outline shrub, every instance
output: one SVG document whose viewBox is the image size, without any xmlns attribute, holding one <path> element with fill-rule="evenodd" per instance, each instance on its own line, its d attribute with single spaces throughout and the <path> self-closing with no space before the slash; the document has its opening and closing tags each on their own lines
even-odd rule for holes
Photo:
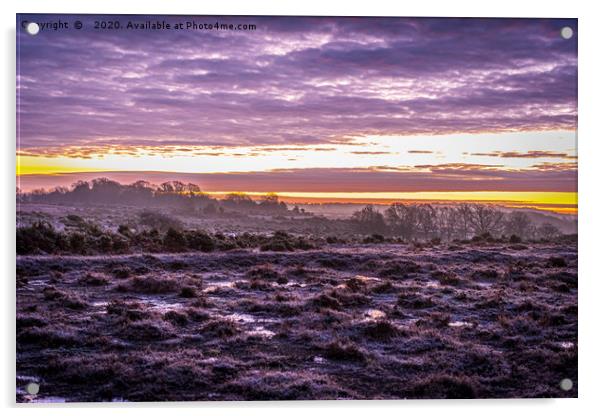
<svg viewBox="0 0 602 416">
<path fill-rule="evenodd" d="M 126 225 L 122 224 L 120 225 L 119 226 L 117 232 L 122 235 L 127 237 L 131 237 L 133 234 L 131 228 Z"/>
<path fill-rule="evenodd" d="M 172 310 L 165 313 L 163 317 L 164 319 L 165 320 L 179 326 L 184 326 L 189 323 L 188 322 L 188 317 L 186 314 L 176 311 Z"/>
<path fill-rule="evenodd" d="M 412 295 L 407 295 L 403 294 L 398 297 L 398 304 L 404 308 L 415 309 L 421 309 L 433 307 L 434 303 L 430 297 L 424 297 L 420 295 L 416 294 Z"/>
<path fill-rule="evenodd" d="M 129 268 L 125 266 L 120 266 L 112 270 L 113 276 L 118 279 L 126 279 L 130 276 L 131 272 Z"/>
<path fill-rule="evenodd" d="M 373 235 L 364 238 L 363 241 L 364 243 L 369 244 L 374 244 L 383 243 L 385 240 L 384 236 L 383 236 L 379 234 L 371 234 Z"/>
<path fill-rule="evenodd" d="M 386 341 L 398 336 L 400 334 L 400 330 L 394 325 L 390 322 L 386 320 L 380 320 L 369 324 L 364 330 L 364 334 L 368 337 L 377 340 Z"/>
<path fill-rule="evenodd" d="M 312 299 L 313 304 L 318 307 L 328 308 L 338 310 L 342 307 L 341 303 L 334 297 L 324 293 L 323 293 Z"/>
<path fill-rule="evenodd" d="M 162 340 L 170 338 L 174 335 L 165 325 L 160 322 L 156 322 L 152 320 L 144 320 L 132 322 L 128 321 L 122 329 L 121 334 L 123 338 L 129 341 L 141 341 Z"/>
<path fill-rule="evenodd" d="M 183 286 L 180 292 L 180 297 L 189 298 L 193 298 L 197 296 L 196 289 L 192 286 Z"/>
<path fill-rule="evenodd" d="M 247 277 L 252 278 L 257 278 L 267 280 L 276 280 L 281 276 L 274 268 L 271 264 L 264 264 L 266 265 L 257 266 L 249 269 L 247 273 Z"/>
<path fill-rule="evenodd" d="M 163 240 L 163 244 L 165 248 L 171 251 L 181 251 L 185 249 L 187 244 L 186 238 L 185 238 L 183 233 L 173 228 L 169 228 Z"/>
<path fill-rule="evenodd" d="M 47 300 L 56 302 L 62 306 L 72 309 L 79 310 L 84 309 L 87 305 L 80 297 L 74 294 L 61 291 L 52 286 L 47 286 L 43 291 L 44 299 Z"/>
<path fill-rule="evenodd" d="M 74 232 L 69 237 L 69 246 L 72 251 L 76 253 L 83 254 L 87 251 L 86 248 L 86 238 L 84 234 L 78 232 Z"/>
<path fill-rule="evenodd" d="M 210 235 L 203 231 L 193 230 L 185 233 L 186 244 L 190 249 L 195 250 L 199 250 L 203 252 L 209 252 L 215 250 L 215 243 L 213 239 Z"/>
<path fill-rule="evenodd" d="M 567 267 L 567 264 L 565 259 L 561 257 L 550 257 L 547 262 L 548 267 L 554 268 L 558 268 Z"/>
<path fill-rule="evenodd" d="M 420 266 L 416 263 L 412 261 L 387 261 L 379 271 L 378 275 L 381 277 L 405 277 L 409 273 L 415 273 L 420 271 Z"/>
<path fill-rule="evenodd" d="M 509 241 L 510 243 L 517 244 L 522 242 L 522 239 L 518 236 L 514 234 L 510 236 Z"/>
<path fill-rule="evenodd" d="M 17 254 L 33 254 L 41 252 L 50 254 L 54 254 L 68 247 L 68 242 L 64 234 L 56 231 L 52 225 L 45 221 L 37 221 L 30 226 L 17 228 L 16 235 L 16 248 Z"/>
<path fill-rule="evenodd" d="M 365 352 L 356 345 L 350 342 L 334 341 L 326 346 L 324 350 L 325 357 L 333 360 L 346 361 L 351 361 L 362 362 L 366 361 L 366 356 Z"/>
<path fill-rule="evenodd" d="M 231 337 L 239 332 L 237 325 L 231 320 L 225 319 L 223 320 L 213 320 L 206 324 L 203 328 L 203 332 L 222 338 L 227 337 Z"/>
<path fill-rule="evenodd" d="M 129 252 L 130 248 L 130 245 L 128 240 L 119 236 L 120 235 L 112 235 L 112 248 L 114 252 L 119 253 L 125 253 Z"/>
<path fill-rule="evenodd" d="M 105 276 L 97 274 L 98 273 L 93 273 L 87 272 L 83 277 L 79 279 L 79 283 L 82 284 L 92 286 L 102 286 L 108 284 L 108 280 Z"/>
<path fill-rule="evenodd" d="M 134 277 L 130 283 L 131 289 L 137 292 L 149 294 L 159 294 L 172 293 L 178 291 L 179 285 L 175 279 L 168 278 L 146 277 L 145 278 L 139 277 Z"/>
</svg>

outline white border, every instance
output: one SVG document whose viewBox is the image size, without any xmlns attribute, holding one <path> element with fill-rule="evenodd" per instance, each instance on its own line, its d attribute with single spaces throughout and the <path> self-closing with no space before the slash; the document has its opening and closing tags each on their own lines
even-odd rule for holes
<svg viewBox="0 0 602 416">
<path fill-rule="evenodd" d="M 259 415 L 277 414 L 298 415 L 310 413 L 344 412 L 348 415 L 363 415 L 374 408 L 379 414 L 419 413 L 423 415 L 469 415 L 474 414 L 505 415 L 516 412 L 534 412 L 552 415 L 588 414 L 601 407 L 600 378 L 601 330 L 599 305 L 602 294 L 602 233 L 601 164 L 600 109 L 597 102 L 602 95 L 599 78 L 602 71 L 600 52 L 602 17 L 594 2 L 562 1 L 528 2 L 524 0 L 507 0 L 496 2 L 461 0 L 400 2 L 375 0 L 361 2 L 312 0 L 289 2 L 272 0 L 196 2 L 175 0 L 167 1 L 156 0 L 130 1 L 91 0 L 79 2 L 64 0 L 20 0 L 17 5 L 2 1 L 2 79 L 3 95 L 1 117 L 4 130 L 1 174 L 3 187 L 1 257 L 4 272 L 1 276 L 3 301 L 0 306 L 3 316 L 1 392 L 3 405 L 9 408 L 9 415 L 19 410 L 22 414 L 45 413 L 66 415 L 120 413 L 133 411 L 143 412 L 150 416 L 162 414 L 167 407 L 180 414 L 207 412 L 214 414 L 229 414 L 237 412 Z M 15 334 L 14 228 L 15 152 L 15 16 L 16 12 L 170 14 L 326 15 L 457 16 L 513 17 L 575 17 L 579 18 L 579 186 L 579 395 L 580 399 L 550 400 L 516 400 L 355 402 L 277 402 L 203 403 L 75 405 L 16 406 L 14 402 Z"/>
</svg>

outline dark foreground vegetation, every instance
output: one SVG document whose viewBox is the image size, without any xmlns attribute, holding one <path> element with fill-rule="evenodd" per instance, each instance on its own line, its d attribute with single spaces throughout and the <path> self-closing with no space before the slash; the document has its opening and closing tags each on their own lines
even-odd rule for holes
<svg viewBox="0 0 602 416">
<path fill-rule="evenodd" d="M 434 244 L 379 243 L 329 243 L 317 249 L 278 252 L 236 248 L 229 251 L 98 256 L 17 256 L 17 401 L 66 401 L 245 400 L 558 397 L 577 397 L 577 243 L 566 240 L 522 243 L 490 238 Z M 38 396 L 28 395 L 23 388 L 31 381 L 41 384 Z M 558 383 L 567 377 L 575 383 L 571 391 L 561 390 Z"/>
<path fill-rule="evenodd" d="M 563 235 L 559 229 L 549 223 L 533 224 L 526 213 L 514 211 L 506 214 L 494 207 L 478 205 L 461 205 L 454 207 L 434 207 L 428 204 L 406 204 L 396 203 L 386 209 L 384 215 L 371 206 L 364 207 L 347 220 L 334 220 L 318 217 L 255 216 L 239 214 L 240 225 L 236 232 L 225 232 L 220 230 L 232 228 L 233 218 L 221 217 L 212 220 L 218 227 L 211 232 L 196 225 L 187 224 L 178 218 L 198 219 L 194 216 L 179 216 L 168 210 L 163 211 L 140 209 L 110 224 L 101 224 L 93 219 L 87 219 L 90 209 L 79 208 L 84 216 L 71 213 L 56 217 L 35 211 L 19 210 L 20 224 L 17 228 L 16 247 L 18 255 L 68 254 L 89 255 L 176 252 L 205 252 L 255 248 L 265 251 L 287 251 L 315 249 L 329 244 L 360 243 L 412 243 L 416 245 L 477 241 L 520 243 L 524 242 L 575 241 L 576 235 Z M 254 223 L 256 232 L 240 231 L 245 224 Z M 99 220 L 106 222 L 106 217 Z"/>
</svg>

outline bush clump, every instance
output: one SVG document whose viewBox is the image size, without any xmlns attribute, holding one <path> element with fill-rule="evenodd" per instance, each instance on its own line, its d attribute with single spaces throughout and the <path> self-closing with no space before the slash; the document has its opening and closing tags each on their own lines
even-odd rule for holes
<svg viewBox="0 0 602 416">
<path fill-rule="evenodd" d="M 187 240 L 182 232 L 173 228 L 169 228 L 163 240 L 163 244 L 166 250 L 177 252 L 177 251 L 184 251 L 187 247 Z"/>
<path fill-rule="evenodd" d="M 16 248 L 17 254 L 36 254 L 41 253 L 54 254 L 68 248 L 69 243 L 64 234 L 59 232 L 49 223 L 45 221 L 37 221 L 30 226 L 17 228 L 16 235 Z"/>
<path fill-rule="evenodd" d="M 378 320 L 377 322 L 371 323 L 364 328 L 364 334 L 369 338 L 380 341 L 387 341 L 398 336 L 400 334 L 400 330 L 394 325 L 390 321 L 384 320 Z"/>
<path fill-rule="evenodd" d="M 214 250 L 216 246 L 214 239 L 210 235 L 203 231 L 197 230 L 190 230 L 192 231 L 187 231 L 184 235 L 186 242 L 186 244 L 189 249 L 196 250 L 204 252 L 210 252 Z"/>
<path fill-rule="evenodd" d="M 338 340 L 327 345 L 324 349 L 324 356 L 329 359 L 340 361 L 362 362 L 366 361 L 366 353 L 356 345 L 351 342 L 338 341 Z"/>
</svg>

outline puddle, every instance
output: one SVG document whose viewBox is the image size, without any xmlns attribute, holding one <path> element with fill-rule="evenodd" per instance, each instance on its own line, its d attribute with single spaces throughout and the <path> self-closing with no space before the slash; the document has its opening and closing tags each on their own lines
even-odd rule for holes
<svg viewBox="0 0 602 416">
<path fill-rule="evenodd" d="M 288 282 L 283 286 L 288 287 L 297 287 L 302 288 L 307 286 L 308 285 L 304 283 L 294 282 Z"/>
<path fill-rule="evenodd" d="M 472 323 L 464 321 L 451 321 L 453 322 L 449 322 L 448 326 L 453 327 L 472 327 L 473 325 Z"/>
<path fill-rule="evenodd" d="M 380 310 L 376 309 L 369 309 L 364 311 L 363 315 L 365 319 L 363 320 L 366 321 L 371 321 L 385 318 L 386 317 L 386 313 Z"/>
<path fill-rule="evenodd" d="M 271 318 L 257 317 L 249 314 L 239 313 L 232 313 L 230 314 L 218 314 L 219 317 L 226 319 L 230 319 L 236 322 L 245 324 L 254 323 L 268 323 L 277 322 L 277 319 Z"/>
<path fill-rule="evenodd" d="M 318 356 L 314 356 L 313 358 L 313 362 L 319 364 L 324 364 L 326 363 L 326 359 L 324 357 Z"/>
<path fill-rule="evenodd" d="M 355 275 L 355 278 L 359 280 L 368 282 L 369 281 L 378 282 L 382 280 L 379 278 L 367 276 L 361 275 Z"/>
<path fill-rule="evenodd" d="M 63 397 L 56 396 L 52 396 L 40 397 L 36 395 L 25 395 L 24 398 L 28 401 L 32 403 L 66 403 L 67 399 Z"/>
<path fill-rule="evenodd" d="M 169 302 L 165 300 L 156 298 L 148 297 L 142 297 L 137 299 L 144 303 L 151 309 L 159 311 L 164 313 L 169 311 L 181 309 L 183 305 L 178 302 Z"/>
<path fill-rule="evenodd" d="M 27 284 L 28 285 L 34 287 L 40 287 L 47 286 L 48 284 L 47 280 L 38 279 L 36 280 L 29 280 Z"/>
<path fill-rule="evenodd" d="M 202 290 L 202 292 L 207 293 L 212 293 L 222 288 L 233 288 L 236 283 L 239 282 L 245 282 L 241 280 L 236 280 L 238 281 L 221 281 L 211 282 L 211 283 L 207 285 L 207 287 Z"/>
<path fill-rule="evenodd" d="M 39 383 L 39 378 L 34 376 L 18 375 L 17 374 L 16 379 L 17 381 L 21 383 L 26 384 L 32 382 Z"/>
<path fill-rule="evenodd" d="M 266 329 L 262 326 L 258 326 L 248 331 L 247 332 L 248 335 L 257 336 L 268 338 L 272 338 L 275 334 L 273 331 Z"/>
<path fill-rule="evenodd" d="M 421 319 L 417 318 L 406 318 L 408 319 L 399 320 L 395 320 L 395 322 L 394 322 L 396 326 L 404 328 L 408 328 L 412 326 Z"/>
</svg>

